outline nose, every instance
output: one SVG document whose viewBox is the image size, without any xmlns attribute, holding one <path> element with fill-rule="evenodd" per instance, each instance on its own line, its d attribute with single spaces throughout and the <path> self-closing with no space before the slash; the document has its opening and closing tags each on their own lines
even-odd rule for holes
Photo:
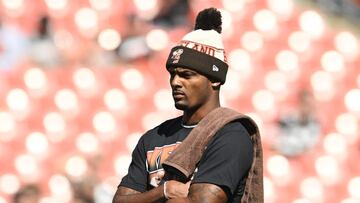
<svg viewBox="0 0 360 203">
<path fill-rule="evenodd" d="M 177 74 L 173 75 L 170 79 L 170 84 L 173 88 L 176 87 L 181 87 L 181 82 L 179 76 Z"/>
</svg>

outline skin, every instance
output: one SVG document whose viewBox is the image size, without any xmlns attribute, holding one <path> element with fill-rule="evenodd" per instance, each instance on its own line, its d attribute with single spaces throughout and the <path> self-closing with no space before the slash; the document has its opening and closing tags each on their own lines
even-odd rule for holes
<svg viewBox="0 0 360 203">
<path fill-rule="evenodd" d="M 214 109 L 220 106 L 219 97 L 219 91 L 217 87 L 221 84 L 219 83 L 213 83 L 205 76 L 200 74 L 195 71 L 189 69 L 183 68 L 177 67 L 179 68 L 173 68 L 169 70 L 170 76 L 170 83 L 172 90 L 176 108 L 184 111 L 183 118 L 183 122 L 186 124 L 196 124 L 207 114 Z"/>
<path fill-rule="evenodd" d="M 170 77 L 170 84 L 176 108 L 183 111 L 183 123 L 189 125 L 196 124 L 212 110 L 220 106 L 219 97 L 219 92 L 220 82 L 211 82 L 207 77 L 187 68 L 176 67 L 169 69 Z M 190 185 L 190 182 L 184 184 L 175 180 L 171 180 L 166 182 L 166 193 L 169 200 L 166 201 L 169 203 L 180 203 L 184 202 L 189 203 L 219 203 L 227 201 L 227 194 L 218 186 L 213 184 L 203 183 L 195 183 Z M 132 189 L 120 186 L 114 196 L 113 203 L 123 203 L 141 202 L 145 203 L 158 202 L 165 202 L 166 200 L 164 193 L 164 186 L 162 185 L 149 191 L 142 193 Z"/>
</svg>

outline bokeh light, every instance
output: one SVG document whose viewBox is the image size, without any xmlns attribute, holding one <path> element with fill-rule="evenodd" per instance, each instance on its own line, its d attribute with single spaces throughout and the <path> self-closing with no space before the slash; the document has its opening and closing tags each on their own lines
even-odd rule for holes
<svg viewBox="0 0 360 203">
<path fill-rule="evenodd" d="M 73 114 L 75 114 L 78 109 L 78 102 L 77 95 L 70 89 L 63 89 L 58 91 L 57 91 L 54 98 L 56 106 L 62 111 Z"/>
<path fill-rule="evenodd" d="M 339 181 L 340 177 L 340 170 L 339 165 L 335 158 L 331 156 L 322 156 L 318 158 L 317 158 L 315 162 L 315 167 L 317 174 L 325 184 L 331 185 L 335 184 Z"/>
<path fill-rule="evenodd" d="M 30 103 L 29 98 L 27 94 L 24 90 L 19 88 L 15 88 L 15 89 L 10 90 L 6 98 L 7 105 L 9 109 L 15 113 L 17 118 L 21 119 L 27 116 L 27 115 L 29 108 Z"/>
<path fill-rule="evenodd" d="M 66 162 L 65 166 L 65 170 L 67 174 L 73 177 L 78 178 L 82 176 L 87 172 L 88 166 L 86 161 L 83 157 L 79 156 L 71 156 Z"/>
<path fill-rule="evenodd" d="M 144 79 L 144 77 L 142 73 L 138 70 L 134 68 L 129 68 L 121 74 L 121 81 L 123 86 L 128 90 L 135 90 L 139 89 L 143 87 Z"/>
<path fill-rule="evenodd" d="M 124 112 L 126 111 L 126 107 L 128 107 L 128 100 L 126 95 L 123 91 L 119 89 L 114 88 L 107 91 L 106 92 L 104 96 L 104 102 L 107 108 L 112 111 L 120 111 Z"/>
<path fill-rule="evenodd" d="M 277 21 L 276 17 L 272 11 L 264 9 L 265 10 L 261 10 L 257 11 L 253 19 L 253 22 L 257 30 L 258 30 L 262 32 L 269 32 L 273 31 L 277 29 Z"/>
<path fill-rule="evenodd" d="M 357 198 L 348 198 L 344 199 L 340 202 L 343 203 L 358 203 L 359 201 L 359 199 Z"/>
<path fill-rule="evenodd" d="M 358 136 L 359 126 L 357 117 L 355 115 L 348 113 L 343 113 L 336 118 L 335 122 L 335 126 L 338 132 L 346 136 L 346 137 L 350 143 L 355 142 Z"/>
<path fill-rule="evenodd" d="M 349 182 L 348 181 L 348 186 L 347 188 L 350 195 L 352 197 L 360 199 L 360 177 L 358 176 L 354 176 L 356 177 L 351 178 Z"/>
<path fill-rule="evenodd" d="M 142 118 L 142 128 L 145 129 L 151 129 L 158 125 L 160 123 L 164 121 L 164 120 L 169 118 L 169 113 L 167 112 L 152 112 L 145 114 Z"/>
<path fill-rule="evenodd" d="M 267 90 L 260 90 L 256 91 L 252 98 L 252 102 L 255 109 L 259 111 L 269 111 L 274 109 L 275 101 L 274 95 L 269 91 Z"/>
<path fill-rule="evenodd" d="M 116 122 L 112 114 L 108 112 L 98 112 L 93 118 L 93 125 L 96 131 L 102 134 L 111 134 L 115 132 L 116 126 Z"/>
<path fill-rule="evenodd" d="M 112 0 L 89 0 L 89 2 L 92 8 L 96 9 L 97 10 L 107 10 L 111 9 L 112 5 Z"/>
<path fill-rule="evenodd" d="M 241 72 L 234 70 L 230 69 L 227 74 L 226 83 L 220 88 L 222 88 L 222 92 L 225 98 L 223 99 L 231 100 L 235 99 L 239 96 L 241 95 L 243 89 L 243 85 L 241 84 L 242 80 L 241 76 Z"/>
<path fill-rule="evenodd" d="M 158 51 L 165 49 L 167 46 L 169 41 L 168 36 L 168 35 L 164 30 L 158 29 L 152 29 L 146 36 L 146 42 L 149 48 L 153 50 Z"/>
<path fill-rule="evenodd" d="M 347 154 L 347 145 L 345 137 L 340 134 L 336 133 L 332 133 L 325 136 L 323 143 L 323 147 L 326 153 L 341 160 L 343 160 L 346 158 Z"/>
<path fill-rule="evenodd" d="M 6 9 L 15 11 L 19 11 L 24 5 L 24 1 L 22 0 L 2 0 L 2 4 Z M 18 16 L 20 14 L 19 12 Z M 13 12 L 12 14 L 14 14 Z"/>
<path fill-rule="evenodd" d="M 135 148 L 142 135 L 142 133 L 138 132 L 134 132 L 127 136 L 126 143 L 127 149 L 130 151 L 128 152 L 132 152 Z"/>
<path fill-rule="evenodd" d="M 292 203 L 312 203 L 314 202 L 306 198 L 297 198 L 299 199 L 295 199 Z"/>
<path fill-rule="evenodd" d="M 231 12 L 239 12 L 244 9 L 246 2 L 245 0 L 240 0 L 242 1 L 236 0 L 222 0 L 223 5 L 225 9 Z"/>
<path fill-rule="evenodd" d="M 325 31 L 325 26 L 323 18 L 320 15 L 320 14 L 315 11 L 314 11 L 308 10 L 310 11 L 304 11 L 301 15 L 299 21 L 300 19 L 300 26 L 303 31 L 310 35 L 313 39 L 317 39 L 323 35 Z"/>
<path fill-rule="evenodd" d="M 264 199 L 268 200 L 266 201 L 273 199 L 273 198 L 275 195 L 275 191 L 274 186 L 272 182 L 268 177 L 264 177 L 263 181 L 264 187 Z"/>
<path fill-rule="evenodd" d="M 73 194 L 72 193 L 72 189 L 69 181 L 65 176 L 58 174 L 53 174 L 55 175 L 51 176 L 48 182 L 48 185 L 52 195 L 57 199 L 66 202 L 72 199 Z"/>
<path fill-rule="evenodd" d="M 232 26 L 233 22 L 233 21 L 231 13 L 228 11 L 223 9 L 219 9 L 220 13 L 221 11 L 222 19 L 222 29 L 224 34 L 229 34 L 228 36 L 232 34 L 233 30 L 232 31 L 233 24 Z M 224 37 L 226 37 L 225 35 Z"/>
<path fill-rule="evenodd" d="M 128 168 L 131 162 L 131 156 L 127 155 L 120 155 L 115 158 L 114 164 L 114 168 L 117 175 L 118 176 L 122 177 L 126 175 L 128 171 Z"/>
<path fill-rule="evenodd" d="M 97 86 L 96 78 L 94 73 L 91 69 L 83 67 L 82 68 L 78 68 L 74 73 L 72 79 L 77 89 L 79 89 L 80 93 L 85 96 L 93 96 L 96 92 L 97 88 L 96 84 Z"/>
<path fill-rule="evenodd" d="M 47 151 L 49 146 L 47 138 L 43 133 L 39 132 L 33 132 L 29 134 L 26 139 L 26 147 L 29 152 L 33 154 L 38 156 L 47 154 Z"/>
<path fill-rule="evenodd" d="M 100 33 L 98 37 L 98 44 L 105 50 L 110 51 L 114 50 L 120 45 L 121 41 L 121 37 L 119 32 L 114 29 L 109 28 L 100 32 Z"/>
<path fill-rule="evenodd" d="M 291 33 L 288 39 L 288 43 L 290 48 L 295 51 L 298 52 L 303 52 L 307 51 L 310 47 L 311 41 L 309 34 L 305 33 L 307 32 L 300 31 L 296 31 L 292 33 Z"/>
<path fill-rule="evenodd" d="M 8 174 L 2 174 L 4 175 L 0 176 L 0 189 L 3 193 L 11 195 L 15 194 L 19 189 L 20 187 L 20 182 L 18 178 L 15 174 L 11 174 L 7 173 Z"/>
<path fill-rule="evenodd" d="M 267 0 L 267 3 L 269 7 L 275 14 L 279 15 L 280 19 L 284 19 L 283 20 L 288 18 L 291 16 L 294 9 L 294 4 L 293 0 Z"/>
<path fill-rule="evenodd" d="M 92 133 L 88 132 L 84 132 L 79 135 L 76 140 L 76 146 L 80 152 L 82 152 L 88 154 L 93 154 L 99 151 L 99 142 L 97 137 Z"/>
<path fill-rule="evenodd" d="M 44 129 L 45 128 L 47 133 L 51 135 L 49 138 L 52 141 L 57 142 L 62 140 L 65 138 L 66 134 L 64 133 L 66 128 L 66 122 L 63 117 L 62 115 L 57 112 L 50 112 L 46 114 L 43 120 Z"/>
<path fill-rule="evenodd" d="M 36 96 L 37 95 L 41 95 L 46 92 L 45 91 L 47 87 L 48 83 L 47 78 L 44 72 L 44 71 L 39 68 L 31 68 L 27 70 L 24 75 L 24 82 L 28 89 L 34 92 Z"/>
<path fill-rule="evenodd" d="M 287 76 L 284 72 L 276 70 L 271 70 L 273 71 L 268 72 L 265 77 L 265 84 L 266 88 L 270 90 L 275 93 L 282 93 L 286 91 L 288 86 L 287 83 Z"/>
<path fill-rule="evenodd" d="M 44 196 L 46 197 L 42 197 L 39 201 L 39 203 L 59 203 L 65 200 L 66 202 L 66 197 L 64 198 L 59 197 L 57 198 L 53 196 Z M 71 199 L 71 197 L 69 198 L 68 196 L 68 199 Z"/>
<path fill-rule="evenodd" d="M 270 173 L 273 178 L 272 179 L 277 182 L 275 183 L 281 184 L 279 185 L 285 184 L 289 181 L 290 175 L 290 165 L 288 161 L 284 156 L 280 155 L 275 155 L 270 157 L 269 157 L 266 163 L 266 167 L 268 172 Z"/>
<path fill-rule="evenodd" d="M 68 4 L 68 0 L 45 0 L 45 2 L 48 8 L 52 10 L 61 10 L 65 9 Z"/>
<path fill-rule="evenodd" d="M 315 177 L 309 177 L 302 180 L 302 181 L 300 185 L 300 190 L 302 195 L 306 198 L 310 200 L 311 200 L 311 202 L 323 202 L 324 188 L 319 179 Z"/>
<path fill-rule="evenodd" d="M 323 71 L 315 71 L 311 76 L 311 85 L 314 91 L 314 96 L 317 100 L 322 101 L 326 101 L 330 100 L 333 96 L 335 91 L 335 87 L 333 78 L 329 72 Z"/>
<path fill-rule="evenodd" d="M 346 93 L 345 98 L 345 105 L 347 109 L 351 112 L 360 112 L 360 89 L 358 88 L 356 89 L 352 89 Z"/>
<path fill-rule="evenodd" d="M 77 26 L 80 30 L 80 32 L 84 34 L 84 36 L 91 36 L 96 33 L 98 26 L 98 16 L 96 12 L 93 9 L 84 7 L 84 8 L 79 9 L 75 14 L 75 19 L 74 19 Z"/>
<path fill-rule="evenodd" d="M 14 163 L 15 161 L 15 167 L 18 173 L 24 176 L 29 177 L 35 177 L 38 175 L 39 171 L 38 163 L 37 162 L 33 156 L 26 154 L 21 154 L 16 157 Z"/>
<path fill-rule="evenodd" d="M 336 48 L 345 58 L 351 60 L 356 59 L 357 56 L 359 56 L 360 49 L 359 46 L 359 42 L 357 38 L 350 32 L 341 32 L 337 34 L 335 38 L 335 44 Z"/>
<path fill-rule="evenodd" d="M 5 141 L 9 140 L 13 137 L 12 134 L 14 131 L 16 127 L 16 123 L 12 115 L 8 112 L 0 112 L 0 124 L 1 122 L 0 129 L 0 140 Z"/>
<path fill-rule="evenodd" d="M 148 11 L 153 9 L 156 8 L 157 2 L 157 0 L 134 0 L 134 3 L 138 10 L 139 9 L 141 11 Z"/>
<path fill-rule="evenodd" d="M 261 50 L 263 47 L 263 43 L 264 45 L 263 39 L 261 34 L 255 31 L 248 31 L 243 34 L 241 40 L 242 45 L 245 49 L 249 51 L 253 51 L 253 52 Z"/>
<path fill-rule="evenodd" d="M 0 196 L 0 203 L 8 203 L 8 201 L 4 198 Z"/>
<path fill-rule="evenodd" d="M 297 75 L 293 73 L 299 70 L 299 60 L 297 55 L 293 52 L 289 50 L 281 50 L 276 56 L 275 61 L 276 59 L 276 64 L 279 70 L 286 72 L 292 72 L 292 74 Z"/>
<path fill-rule="evenodd" d="M 174 108 L 174 101 L 172 97 L 172 93 L 171 90 L 167 89 L 159 89 L 155 94 L 153 98 L 154 102 L 155 105 L 157 109 L 162 110 L 173 110 Z"/>
<path fill-rule="evenodd" d="M 230 67 L 235 70 L 239 72 L 239 76 L 243 79 L 250 77 L 253 71 L 252 63 L 250 54 L 246 51 L 241 49 L 235 49 L 231 51 L 228 57 L 228 62 Z"/>
<path fill-rule="evenodd" d="M 344 60 L 342 55 L 335 51 L 326 51 L 321 57 L 321 64 L 324 69 L 324 70 L 335 73 L 340 72 L 344 69 Z"/>
</svg>

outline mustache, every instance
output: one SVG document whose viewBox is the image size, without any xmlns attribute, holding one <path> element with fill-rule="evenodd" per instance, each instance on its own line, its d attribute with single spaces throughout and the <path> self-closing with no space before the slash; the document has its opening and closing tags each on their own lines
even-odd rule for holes
<svg viewBox="0 0 360 203">
<path fill-rule="evenodd" d="M 178 89 L 174 89 L 173 91 L 172 89 L 172 94 L 175 95 L 182 94 L 180 95 L 184 95 L 186 94 L 182 91 Z"/>
</svg>

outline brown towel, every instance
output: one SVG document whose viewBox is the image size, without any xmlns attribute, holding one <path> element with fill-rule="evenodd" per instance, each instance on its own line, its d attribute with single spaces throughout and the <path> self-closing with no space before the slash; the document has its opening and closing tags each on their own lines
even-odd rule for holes
<svg viewBox="0 0 360 203">
<path fill-rule="evenodd" d="M 219 130 L 228 123 L 232 121 L 239 120 L 249 132 L 253 145 L 253 162 L 249 171 L 244 192 L 240 203 L 261 203 L 264 201 L 263 192 L 263 164 L 261 140 L 257 126 L 252 119 L 233 110 L 221 107 L 212 111 L 199 122 L 198 126 L 194 128 L 184 141 L 176 148 L 162 165 L 167 173 L 173 173 L 173 168 L 182 173 L 180 177 L 185 176 L 182 180 L 189 179 L 194 172 L 197 164 L 200 160 L 204 152 L 209 141 L 216 133 Z"/>
</svg>

